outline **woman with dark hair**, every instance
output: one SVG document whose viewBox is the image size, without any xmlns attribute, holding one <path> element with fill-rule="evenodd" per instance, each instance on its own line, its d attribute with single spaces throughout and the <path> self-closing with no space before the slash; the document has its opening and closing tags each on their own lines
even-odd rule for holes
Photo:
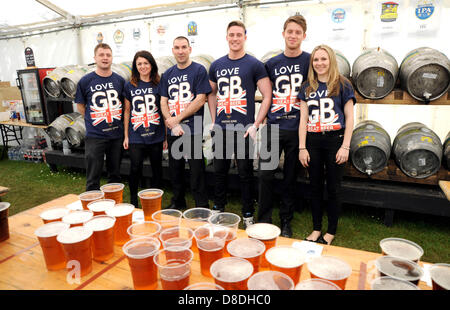
<svg viewBox="0 0 450 310">
<path fill-rule="evenodd" d="M 299 160 L 304 167 L 308 168 L 311 187 L 311 204 L 313 223 L 313 231 L 305 240 L 327 244 L 331 244 L 336 233 L 339 215 L 341 190 L 341 181 L 344 165 L 349 157 L 350 144 L 354 121 L 354 113 L 353 108 L 356 101 L 351 83 L 339 73 L 335 53 L 331 48 L 325 45 L 319 45 L 312 51 L 311 55 L 307 81 L 303 84 L 298 96 L 301 101 L 300 107 L 299 144 Z M 322 236 L 321 229 L 323 212 L 322 207 L 324 180 L 326 180 L 328 199 L 328 229 L 326 234 Z"/>
<path fill-rule="evenodd" d="M 132 64 L 132 75 L 130 81 L 125 85 L 124 92 L 125 103 L 124 106 L 124 140 L 123 145 L 124 149 L 128 149 L 131 163 L 130 168 L 129 184 L 130 190 L 130 201 L 136 208 L 138 205 L 138 198 L 137 196 L 139 184 L 142 174 L 143 162 L 145 157 L 149 157 L 152 170 L 152 182 L 151 187 L 156 188 L 160 188 L 162 184 L 162 158 L 163 148 L 167 147 L 166 132 L 160 108 L 160 100 L 159 87 L 160 77 L 158 73 L 158 68 L 155 60 L 151 53 L 147 51 L 140 51 L 135 54 Z"/>
</svg>

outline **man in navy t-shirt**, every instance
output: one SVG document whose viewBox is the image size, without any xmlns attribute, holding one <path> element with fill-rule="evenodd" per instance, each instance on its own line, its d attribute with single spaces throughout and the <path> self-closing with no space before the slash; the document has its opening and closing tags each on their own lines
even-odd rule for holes
<svg viewBox="0 0 450 310">
<path fill-rule="evenodd" d="M 254 203 L 253 190 L 254 186 L 253 173 L 253 155 L 250 150 L 250 137 L 255 141 L 257 129 L 264 119 L 270 105 L 271 85 L 263 64 L 254 57 L 246 53 L 244 47 L 246 39 L 246 32 L 245 25 L 239 21 L 232 21 L 227 28 L 227 39 L 229 47 L 229 53 L 213 62 L 210 67 L 209 76 L 212 91 L 208 98 L 208 103 L 214 128 L 213 134 L 215 187 L 214 211 L 225 211 L 227 179 L 232 154 L 235 153 L 240 182 L 242 205 L 242 213 L 244 220 L 244 227 L 253 223 Z M 261 107 L 255 120 L 255 92 L 258 87 L 263 96 Z"/>
<path fill-rule="evenodd" d="M 172 51 L 177 63 L 163 73 L 160 84 L 161 108 L 168 131 L 169 161 L 169 168 L 173 192 L 172 204 L 171 208 L 186 209 L 185 194 L 185 156 L 188 161 L 190 168 L 190 180 L 192 193 L 197 207 L 209 207 L 207 192 L 205 182 L 205 166 L 202 147 L 203 133 L 203 116 L 206 97 L 211 91 L 206 70 L 204 66 L 191 60 L 190 56 L 192 49 L 187 38 L 181 36 L 174 39 Z"/>
<path fill-rule="evenodd" d="M 272 83 L 273 90 L 272 103 L 268 113 L 267 130 L 263 131 L 262 142 L 262 149 L 271 149 L 276 145 L 279 152 L 276 156 L 278 161 L 282 151 L 284 151 L 283 178 L 278 184 L 281 191 L 281 199 L 279 215 L 281 222 L 281 235 L 285 237 L 292 237 L 292 231 L 290 225 L 298 199 L 296 199 L 296 179 L 299 166 L 298 157 L 298 148 L 299 142 L 298 131 L 300 116 L 300 101 L 297 97 L 301 85 L 307 78 L 310 58 L 310 54 L 301 50 L 301 44 L 306 36 L 306 21 L 302 15 L 294 15 L 285 21 L 282 35 L 285 41 L 285 48 L 284 52 L 268 60 L 265 65 Z M 260 158 L 259 174 L 259 203 L 258 222 L 272 223 L 273 194 L 276 187 L 274 183 L 275 169 L 266 169 L 263 164 L 272 158 Z"/>
<path fill-rule="evenodd" d="M 122 95 L 125 81 L 121 76 L 111 71 L 112 59 L 112 50 L 106 43 L 99 43 L 94 50 L 94 58 L 96 65 L 96 70 L 82 77 L 77 86 L 75 101 L 78 110 L 84 117 L 86 129 L 85 148 L 86 172 L 87 179 L 86 190 L 98 190 L 100 186 L 100 179 L 103 168 L 104 156 L 106 153 L 106 165 L 109 183 L 120 182 L 120 166 L 123 135 L 122 104 L 123 100 Z"/>
</svg>

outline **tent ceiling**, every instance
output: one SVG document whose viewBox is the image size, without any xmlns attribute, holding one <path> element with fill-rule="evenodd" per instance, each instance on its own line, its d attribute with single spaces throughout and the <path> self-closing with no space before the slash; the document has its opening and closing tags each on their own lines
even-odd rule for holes
<svg viewBox="0 0 450 310">
<path fill-rule="evenodd" d="M 216 6 L 236 6 L 243 2 L 255 2 L 254 0 L 250 1 L 238 0 L 197 0 L 193 1 L 183 0 L 128 0 L 124 1 L 120 0 L 78 0 L 74 1 L 62 0 L 9 0 L 7 5 L 2 3 L 0 13 L 0 39 L 5 39 L 13 37 L 36 34 L 44 31 L 55 30 L 59 30 L 103 22 L 121 20 L 132 17 L 151 17 L 158 13 L 193 9 L 201 7 Z"/>
</svg>

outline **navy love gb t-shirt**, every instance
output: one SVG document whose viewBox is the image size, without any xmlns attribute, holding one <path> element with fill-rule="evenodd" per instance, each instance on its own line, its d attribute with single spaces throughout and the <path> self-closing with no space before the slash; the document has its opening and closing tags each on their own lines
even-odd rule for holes
<svg viewBox="0 0 450 310">
<path fill-rule="evenodd" d="M 340 94 L 337 96 L 328 97 L 327 84 L 319 81 L 319 85 L 317 91 L 311 93 L 307 97 L 306 90 L 308 83 L 304 84 L 298 96 L 300 100 L 307 102 L 309 113 L 309 118 L 307 126 L 307 132 L 318 132 L 339 130 L 345 128 L 345 122 L 344 107 L 348 100 L 352 100 L 354 105 L 356 103 L 356 99 L 354 95 L 354 91 L 352 85 L 346 81 L 344 85 L 340 84 Z"/>
<path fill-rule="evenodd" d="M 130 118 L 128 130 L 129 143 L 136 144 L 149 144 L 158 143 L 164 140 L 165 134 L 165 128 L 163 118 L 160 109 L 160 102 L 159 87 L 151 82 L 146 82 L 139 80 L 136 88 L 130 81 L 125 84 L 124 96 L 130 103 Z"/>
<path fill-rule="evenodd" d="M 217 105 L 215 123 L 225 129 L 228 124 L 234 125 L 241 124 L 245 127 L 255 122 L 255 95 L 258 80 L 267 77 L 267 72 L 262 62 L 250 55 L 245 54 L 245 56 L 236 60 L 231 59 L 226 55 L 218 59 L 211 64 L 209 74 L 209 79 L 213 82 L 217 84 Z"/>
<path fill-rule="evenodd" d="M 113 72 L 111 76 L 107 77 L 102 77 L 93 72 L 83 76 L 78 83 L 75 98 L 75 103 L 84 104 L 86 108 L 84 117 L 86 129 L 86 137 L 110 139 L 123 138 L 123 126 L 122 113 L 123 91 L 125 80 L 120 76 Z"/>
<path fill-rule="evenodd" d="M 161 78 L 160 87 L 160 92 L 161 96 L 167 97 L 168 101 L 169 109 L 171 116 L 176 116 L 183 112 L 199 94 L 203 94 L 208 95 L 211 91 L 211 87 L 208 80 L 208 75 L 204 66 L 193 61 L 187 68 L 180 69 L 175 65 L 164 72 Z M 196 135 L 203 134 L 203 119 L 204 107 L 202 106 L 195 114 L 183 120 L 180 124 L 186 124 L 190 128 L 190 133 Z M 202 120 L 198 124 L 194 124 L 194 119 Z"/>
<path fill-rule="evenodd" d="M 272 103 L 267 115 L 268 119 L 268 124 L 278 124 L 282 130 L 296 131 L 298 130 L 300 115 L 300 101 L 298 95 L 302 82 L 307 79 L 310 57 L 310 53 L 302 52 L 298 57 L 287 57 L 282 53 L 268 60 L 265 65 L 271 81 L 273 92 Z"/>
</svg>

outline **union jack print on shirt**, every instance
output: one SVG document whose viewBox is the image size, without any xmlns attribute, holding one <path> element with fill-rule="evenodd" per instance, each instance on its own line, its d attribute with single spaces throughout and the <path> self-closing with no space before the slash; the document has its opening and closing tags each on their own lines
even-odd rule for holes
<svg viewBox="0 0 450 310">
<path fill-rule="evenodd" d="M 290 95 L 285 97 L 283 96 L 278 96 L 276 92 L 275 91 L 273 92 L 275 97 L 273 98 L 272 103 L 271 112 L 274 113 L 283 109 L 287 113 L 291 112 L 292 110 L 293 109 L 300 110 L 300 99 L 299 99 L 295 96 Z"/>
<path fill-rule="evenodd" d="M 122 108 L 121 104 L 112 107 L 108 103 L 106 109 L 104 108 L 93 105 L 91 105 L 91 113 L 90 113 L 93 125 L 96 126 L 102 122 L 104 121 L 109 124 L 113 123 L 114 119 L 115 119 L 120 121 L 122 116 Z"/>
<path fill-rule="evenodd" d="M 247 114 L 247 106 L 246 91 L 243 91 L 239 97 L 235 98 L 230 98 L 230 94 L 227 98 L 225 98 L 218 96 L 217 99 L 217 115 L 218 115 L 223 111 L 225 111 L 225 114 L 231 114 L 233 110 L 245 115 Z"/>
</svg>

